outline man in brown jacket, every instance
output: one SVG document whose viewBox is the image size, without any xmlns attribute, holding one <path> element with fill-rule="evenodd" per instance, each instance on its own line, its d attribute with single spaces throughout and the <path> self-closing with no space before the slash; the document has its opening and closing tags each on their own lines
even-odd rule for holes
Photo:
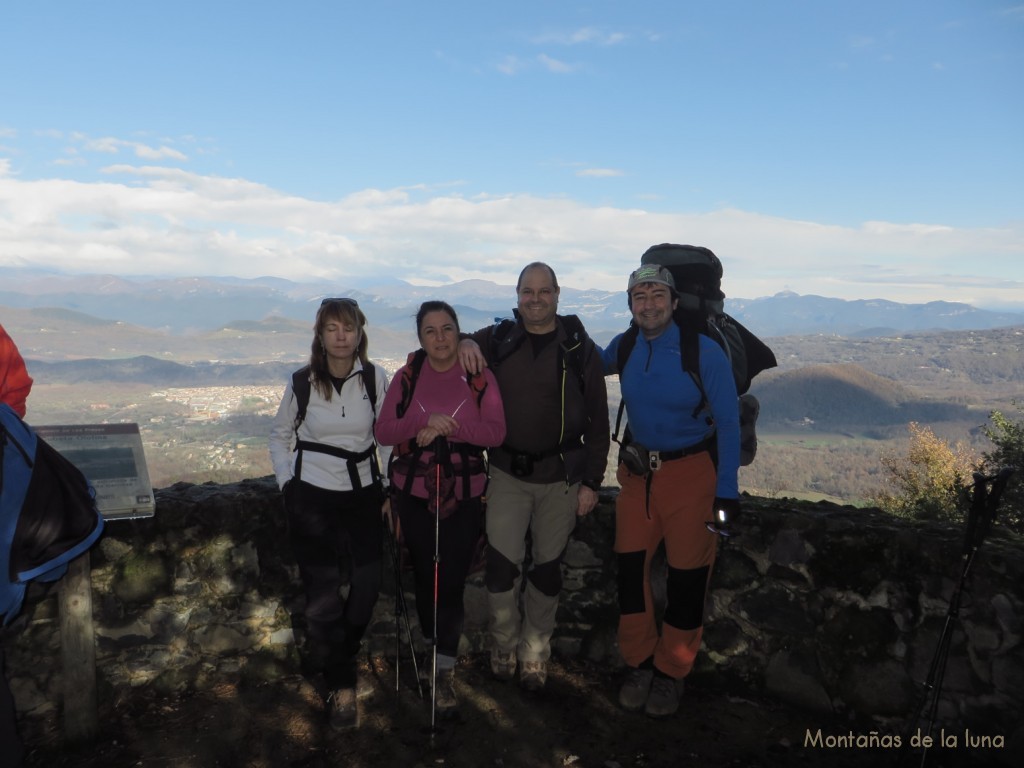
<svg viewBox="0 0 1024 768">
<path fill-rule="evenodd" d="M 484 363 L 494 371 L 503 399 L 507 429 L 505 444 L 489 451 L 491 470 L 486 517 L 488 543 L 485 581 L 489 600 L 492 672 L 501 679 L 511 679 L 519 666 L 521 686 L 532 691 L 544 687 L 561 583 L 561 561 L 577 517 L 585 516 L 594 508 L 604 475 L 610 443 L 607 396 L 600 353 L 576 316 L 557 315 L 559 288 L 553 269 L 537 261 L 524 268 L 518 280 L 516 318 L 482 329 L 460 344 L 460 357 L 467 371 L 475 371 Z M 531 561 L 525 589 L 520 590 L 528 531 L 531 536 Z"/>
</svg>

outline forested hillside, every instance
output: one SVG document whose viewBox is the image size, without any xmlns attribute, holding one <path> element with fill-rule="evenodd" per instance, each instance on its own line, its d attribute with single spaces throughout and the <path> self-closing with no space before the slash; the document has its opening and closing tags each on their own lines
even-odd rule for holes
<svg viewBox="0 0 1024 768">
<path fill-rule="evenodd" d="M 913 389 L 919 396 L 938 401 L 1006 407 L 1010 400 L 1024 395 L 1024 327 L 1017 326 L 983 331 L 921 333 L 867 338 L 849 338 L 823 335 L 768 339 L 778 358 L 779 368 L 758 378 L 759 385 L 783 372 L 812 365 L 849 363 Z"/>
<path fill-rule="evenodd" d="M 905 426 L 910 421 L 931 423 L 969 418 L 970 411 L 965 404 L 928 399 L 900 382 L 872 373 L 859 365 L 847 363 L 834 365 L 815 365 L 766 376 L 755 390 L 763 408 L 761 424 L 766 432 L 783 431 L 802 426 L 816 432 L 842 431 L 864 433 L 879 427 Z"/>
</svg>

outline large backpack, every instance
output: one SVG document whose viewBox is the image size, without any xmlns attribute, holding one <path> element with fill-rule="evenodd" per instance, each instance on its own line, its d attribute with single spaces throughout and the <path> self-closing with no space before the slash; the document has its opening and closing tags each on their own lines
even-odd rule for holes
<svg viewBox="0 0 1024 768">
<path fill-rule="evenodd" d="M 720 260 L 710 249 L 698 246 L 663 243 L 649 248 L 641 258 L 641 266 L 651 264 L 667 268 L 672 274 L 678 296 L 678 305 L 673 317 L 680 329 L 682 368 L 694 380 L 702 398 L 694 412 L 695 416 L 708 408 L 708 400 L 699 374 L 699 333 L 715 340 L 722 348 L 730 362 L 739 400 L 741 435 L 741 465 L 750 465 L 756 453 L 755 423 L 759 412 L 759 403 L 748 391 L 753 378 L 762 371 L 777 366 L 776 356 L 768 346 L 740 323 L 724 312 L 724 294 L 721 289 L 723 270 Z M 618 347 L 617 370 L 622 371 L 636 342 L 639 330 L 632 321 Z M 620 402 L 615 431 L 616 440 L 624 404 Z"/>
<path fill-rule="evenodd" d="M 301 480 L 302 452 L 307 451 L 325 453 L 345 460 L 353 488 L 358 490 L 361 486 L 358 469 L 358 464 L 367 459 L 371 459 L 371 474 L 374 484 L 380 479 L 380 470 L 378 465 L 375 440 L 364 452 L 353 452 L 331 445 L 298 439 L 298 429 L 305 418 L 311 393 L 311 383 L 309 379 L 310 367 L 306 365 L 292 373 L 292 387 L 298 408 L 293 428 L 296 436 L 296 444 L 295 449 L 299 454 L 296 460 L 294 477 Z M 377 411 L 376 368 L 372 363 L 368 363 L 361 368 L 360 373 L 375 420 Z"/>
<path fill-rule="evenodd" d="M 90 548 L 103 532 L 104 520 L 95 502 L 95 491 L 83 473 L 45 441 L 6 404 L 0 404 L 0 614 L 5 625 L 14 619 L 22 606 L 28 582 L 35 580 L 46 582 L 56 581 L 66 573 L 69 563 Z"/>
</svg>

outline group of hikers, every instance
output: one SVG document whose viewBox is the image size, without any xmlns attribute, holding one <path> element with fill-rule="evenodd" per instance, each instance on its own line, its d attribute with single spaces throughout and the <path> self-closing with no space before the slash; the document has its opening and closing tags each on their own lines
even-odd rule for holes
<svg viewBox="0 0 1024 768">
<path fill-rule="evenodd" d="M 724 348 L 702 332 L 705 307 L 680 305 L 680 289 L 668 267 L 644 262 L 626 280 L 632 327 L 601 350 L 575 316 L 558 314 L 559 284 L 551 266 L 534 261 L 518 275 L 515 318 L 465 334 L 454 309 L 443 301 L 424 301 L 415 318 L 419 346 L 389 384 L 386 372 L 369 359 L 365 314 L 352 298 L 325 298 L 317 311 L 309 361 L 287 384 L 269 439 L 273 468 L 284 499 L 290 542 L 305 591 L 306 654 L 311 672 L 323 678 L 331 724 L 343 729 L 358 724 L 357 656 L 379 592 L 384 534 L 403 542 L 413 573 L 416 611 L 428 655 L 432 712 L 444 718 L 458 713 L 454 673 L 464 618 L 464 587 L 483 535 L 491 673 L 533 692 L 545 686 L 562 580 L 561 565 L 575 522 L 596 508 L 611 442 L 605 375 L 618 374 L 629 425 L 620 443 L 614 541 L 619 607 L 618 645 L 627 671 L 617 699 L 624 709 L 662 718 L 674 714 L 701 643 L 704 604 L 719 535 L 739 512 L 740 419 L 732 367 Z M 666 606 L 660 622 L 655 616 L 650 564 L 663 541 L 667 560 Z"/>
</svg>

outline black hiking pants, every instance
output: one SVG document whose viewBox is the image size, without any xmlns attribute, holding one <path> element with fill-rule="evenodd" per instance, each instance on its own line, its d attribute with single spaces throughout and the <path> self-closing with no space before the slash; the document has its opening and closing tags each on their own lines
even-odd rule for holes
<svg viewBox="0 0 1024 768">
<path fill-rule="evenodd" d="M 383 526 L 381 517 L 382 489 L 377 485 L 351 491 L 329 491 L 301 481 L 291 480 L 284 489 L 290 543 L 300 571 L 306 598 L 305 612 L 308 662 L 311 672 L 323 672 L 330 690 L 355 685 L 355 661 L 363 635 L 370 621 L 380 588 Z M 348 584 L 348 596 L 343 599 L 341 589 Z"/>
<path fill-rule="evenodd" d="M 464 621 L 464 594 L 465 584 L 483 529 L 483 505 L 481 497 L 458 501 L 456 508 L 449 516 L 441 518 L 439 528 L 437 631 L 437 648 L 439 654 L 456 658 Z M 395 491 L 392 495 L 392 509 L 397 512 L 404 540 L 414 571 L 416 609 L 423 636 L 428 639 L 434 636 L 434 582 L 435 516 L 428 510 L 427 500 Z"/>
</svg>

